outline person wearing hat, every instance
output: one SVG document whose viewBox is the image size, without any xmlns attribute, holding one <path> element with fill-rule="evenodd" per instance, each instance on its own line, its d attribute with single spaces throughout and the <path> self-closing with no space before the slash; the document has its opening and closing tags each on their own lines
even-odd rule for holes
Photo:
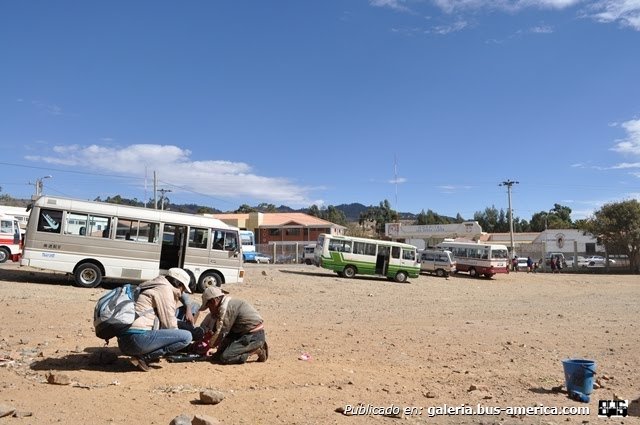
<svg viewBox="0 0 640 425">
<path fill-rule="evenodd" d="M 176 314 L 177 301 L 183 292 L 191 293 L 189 285 L 191 279 L 189 274 L 181 268 L 170 268 L 165 275 L 161 275 L 138 286 L 139 294 L 135 304 L 136 318 L 132 325 L 125 333 L 118 337 L 118 345 L 123 354 L 132 356 L 132 361 L 140 370 L 149 371 L 148 363 L 156 361 L 162 356 L 174 353 L 188 346 L 192 340 L 192 334 L 187 330 L 178 329 Z"/>
<path fill-rule="evenodd" d="M 217 287 L 209 287 L 203 293 L 201 311 L 208 310 L 209 312 L 203 321 L 201 325 L 205 330 L 211 333 L 210 344 L 211 349 L 217 349 L 212 360 L 225 364 L 241 364 L 246 362 L 251 355 L 257 355 L 257 362 L 265 362 L 268 357 L 268 347 L 265 336 L 263 319 L 254 307 L 246 301 L 229 296 L 227 292 Z"/>
</svg>

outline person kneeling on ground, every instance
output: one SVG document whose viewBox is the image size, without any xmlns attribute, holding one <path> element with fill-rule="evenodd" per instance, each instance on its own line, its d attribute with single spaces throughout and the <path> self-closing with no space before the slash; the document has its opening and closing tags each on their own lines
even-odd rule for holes
<svg viewBox="0 0 640 425">
<path fill-rule="evenodd" d="M 252 305 L 243 300 L 231 297 L 217 287 L 209 287 L 203 292 L 201 311 L 208 309 L 209 313 L 201 324 L 204 330 L 211 333 L 209 355 L 216 349 L 213 360 L 224 364 L 244 364 L 251 355 L 256 354 L 258 362 L 265 362 L 268 357 L 268 347 L 265 336 L 263 319 Z"/>
<path fill-rule="evenodd" d="M 185 270 L 178 268 L 170 268 L 165 276 L 159 276 L 149 281 L 140 284 L 138 296 L 135 307 L 137 318 L 129 329 L 118 337 L 118 345 L 123 354 L 133 356 L 132 361 L 140 370 L 149 371 L 148 363 L 156 361 L 162 356 L 174 353 L 188 346 L 192 340 L 192 334 L 187 330 L 178 329 L 176 314 L 177 299 L 181 296 L 182 292 L 191 292 L 189 288 L 190 276 Z"/>
</svg>

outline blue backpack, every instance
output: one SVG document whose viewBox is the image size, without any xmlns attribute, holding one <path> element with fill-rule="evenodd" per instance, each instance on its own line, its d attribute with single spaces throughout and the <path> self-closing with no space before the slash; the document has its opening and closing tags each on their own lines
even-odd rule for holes
<svg viewBox="0 0 640 425">
<path fill-rule="evenodd" d="M 130 284 L 125 284 L 124 286 L 118 287 L 111 290 L 101 296 L 96 305 L 94 311 L 94 325 L 96 336 L 104 340 L 108 343 L 109 339 L 120 335 L 130 327 L 136 319 L 135 302 L 140 292 L 139 289 Z"/>
</svg>

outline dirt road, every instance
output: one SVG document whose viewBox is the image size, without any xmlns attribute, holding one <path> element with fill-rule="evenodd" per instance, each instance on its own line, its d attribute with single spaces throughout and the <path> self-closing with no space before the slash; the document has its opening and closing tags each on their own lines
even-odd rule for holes
<svg viewBox="0 0 640 425">
<path fill-rule="evenodd" d="M 247 265 L 246 283 L 227 287 L 232 295 L 251 301 L 265 318 L 271 356 L 267 362 L 225 367 L 208 363 L 170 363 L 163 360 L 147 373 L 137 371 L 123 355 L 111 364 L 99 363 L 100 353 L 108 351 L 93 334 L 92 319 L 94 304 L 104 290 L 73 288 L 65 275 L 26 271 L 7 263 L 0 267 L 0 299 L 3 313 L 0 325 L 0 405 L 17 410 L 17 417 L 0 418 L 2 424 L 169 424 L 177 415 L 206 415 L 227 424 L 369 424 L 398 422 L 409 424 L 438 423 L 531 424 L 605 422 L 597 417 L 598 400 L 619 398 L 632 400 L 640 397 L 640 276 L 622 276 L 513 273 L 488 280 L 456 276 L 448 279 L 424 276 L 401 285 L 384 279 L 346 279 L 313 266 Z M 571 400 L 551 388 L 565 384 L 561 360 L 568 357 L 592 358 L 597 364 L 597 379 L 605 387 L 595 390 L 588 405 Z M 428 416 L 445 405 L 458 409 L 484 407 L 591 407 L 591 416 L 510 415 L 504 412 L 494 416 Z M 402 420 L 376 414 L 349 416 L 335 411 L 360 404 L 371 414 L 384 407 L 413 408 Z M 199 404 L 199 392 L 208 388 L 222 391 L 226 398 L 218 405 Z M 71 382 L 67 385 L 47 384 L 48 373 Z M 624 423 L 639 423 L 638 418 L 625 418 Z"/>
</svg>

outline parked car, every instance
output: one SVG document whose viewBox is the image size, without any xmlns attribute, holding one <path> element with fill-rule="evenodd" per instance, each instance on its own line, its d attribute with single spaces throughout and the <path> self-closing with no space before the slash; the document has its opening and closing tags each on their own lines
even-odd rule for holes
<svg viewBox="0 0 640 425">
<path fill-rule="evenodd" d="M 606 265 L 606 261 L 608 260 L 602 256 L 591 256 L 586 258 L 587 262 L 586 267 L 605 267 Z M 615 264 L 615 260 L 609 259 L 609 265 L 611 265 Z"/>
<path fill-rule="evenodd" d="M 576 267 L 580 268 L 581 267 L 587 267 L 588 262 L 584 256 L 577 256 L 577 263 Z M 567 257 L 566 258 L 566 263 L 567 267 L 572 268 L 574 265 L 574 256 L 569 256 Z"/>
<path fill-rule="evenodd" d="M 456 262 L 453 258 L 452 253 L 449 251 L 425 249 L 427 250 L 419 250 L 418 262 L 420 263 L 421 268 L 421 272 L 429 273 L 433 273 L 440 277 L 446 277 L 455 272 L 456 270 Z"/>
<path fill-rule="evenodd" d="M 272 262 L 272 258 L 270 256 L 260 253 L 256 253 L 251 262 L 260 263 L 265 263 L 267 264 Z"/>
<path fill-rule="evenodd" d="M 561 268 L 565 268 L 567 267 L 567 263 L 564 254 L 560 252 L 550 252 L 546 254 L 544 263 L 546 268 L 549 269 L 551 266 L 551 258 L 555 258 L 561 266 Z"/>
<path fill-rule="evenodd" d="M 296 263 L 296 259 L 294 255 L 281 254 L 276 257 L 276 259 L 275 263 L 282 264 L 287 264 Z"/>
<path fill-rule="evenodd" d="M 517 267 L 518 271 L 527 271 L 528 267 L 527 263 L 528 259 L 525 257 L 518 257 L 517 262 Z"/>
</svg>

